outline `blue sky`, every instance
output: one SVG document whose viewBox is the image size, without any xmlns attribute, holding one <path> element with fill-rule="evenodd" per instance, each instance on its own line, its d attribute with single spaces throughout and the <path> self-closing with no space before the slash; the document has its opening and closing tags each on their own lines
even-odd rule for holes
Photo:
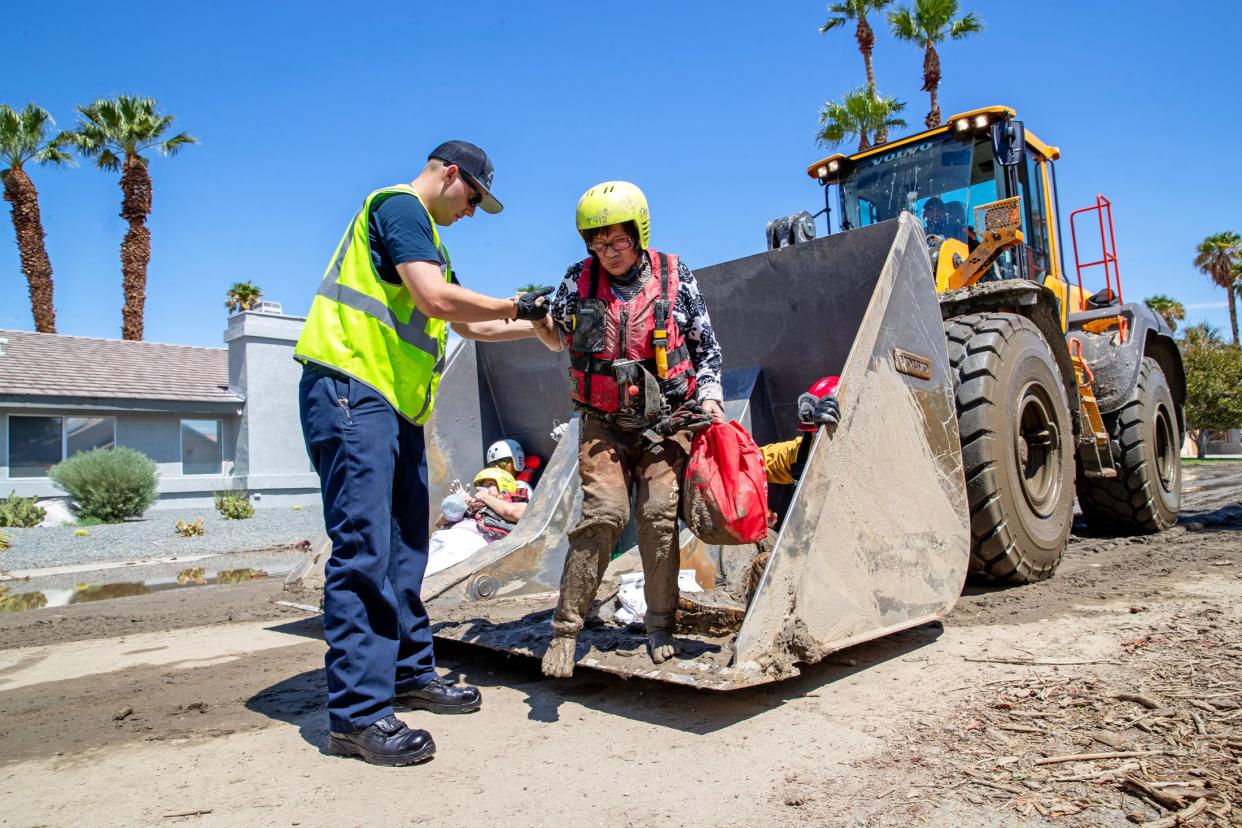
<svg viewBox="0 0 1242 828">
<path fill-rule="evenodd" d="M 494 3 L 459 4 L 278 2 L 108 5 L 76 2 L 16 5 L 5 12 L 6 48 L 0 52 L 0 103 L 44 105 L 63 127 L 73 124 L 73 106 L 122 92 L 152 96 L 202 143 L 171 159 L 153 158 L 154 200 L 145 338 L 154 341 L 220 346 L 226 321 L 222 298 L 230 282 L 251 279 L 290 313 L 305 313 L 334 245 L 364 194 L 375 187 L 413 178 L 431 146 L 452 136 L 485 146 L 497 164 L 495 190 L 507 210 L 458 223 L 444 234 L 465 285 L 501 295 L 528 281 L 553 283 L 582 251 L 572 223 L 575 200 L 590 184 L 619 177 L 639 183 L 652 203 L 653 242 L 699 267 L 760 251 L 767 219 L 821 204 L 821 193 L 802 170 L 828 152 L 814 143 L 819 106 L 864 79 L 851 31 L 820 35 L 824 2 Z M 1104 193 L 1115 202 L 1118 247 L 1127 299 L 1168 292 L 1186 304 L 1190 318 L 1225 326 L 1224 293 L 1190 266 L 1195 243 L 1210 232 L 1242 229 L 1242 167 L 1239 162 L 1242 3 L 1057 2 L 1022 4 L 982 0 L 969 4 L 988 24 L 983 35 L 942 48 L 944 114 L 1005 102 L 1044 140 L 1063 149 L 1058 174 L 1063 213 Z M 118 249 L 123 233 L 116 176 L 85 165 L 70 170 L 34 168 L 55 276 L 59 332 L 84 336 L 119 337 L 121 297 Z M 918 125 L 927 108 L 918 49 L 894 41 L 879 22 L 875 60 L 879 90 L 908 102 L 907 121 Z M 0 328 L 33 329 L 6 204 L 0 251 Z"/>
</svg>

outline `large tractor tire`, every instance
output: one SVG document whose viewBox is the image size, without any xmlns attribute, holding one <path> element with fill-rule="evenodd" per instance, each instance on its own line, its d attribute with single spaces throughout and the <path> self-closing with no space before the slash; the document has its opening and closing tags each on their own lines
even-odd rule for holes
<svg viewBox="0 0 1242 828">
<path fill-rule="evenodd" d="M 1170 528 L 1176 521 L 1180 505 L 1181 472 L 1179 431 L 1176 409 L 1167 379 L 1156 360 L 1144 357 L 1134 392 L 1129 401 L 1117 412 L 1104 418 L 1115 448 L 1120 447 L 1116 478 L 1079 479 L 1078 496 L 1084 517 L 1092 529 L 1125 534 L 1146 534 Z"/>
<path fill-rule="evenodd" d="M 1074 495 L 1074 438 L 1067 396 L 1049 345 L 1035 325 L 1024 317 L 1003 312 L 958 317 L 945 322 L 949 358 L 955 373 L 957 411 L 972 530 L 970 574 L 1015 583 L 1029 583 L 1049 578 L 1059 564 L 1072 526 Z"/>
</svg>

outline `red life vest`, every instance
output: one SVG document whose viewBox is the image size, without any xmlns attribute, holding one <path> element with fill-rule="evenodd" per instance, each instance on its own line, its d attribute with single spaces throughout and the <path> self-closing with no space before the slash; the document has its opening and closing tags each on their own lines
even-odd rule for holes
<svg viewBox="0 0 1242 828">
<path fill-rule="evenodd" d="M 639 293 L 627 303 L 619 298 L 611 287 L 596 257 L 585 259 L 578 281 L 579 300 L 598 299 L 604 302 L 606 310 L 603 350 L 594 354 L 574 349 L 574 333 L 565 335 L 566 347 L 570 354 L 571 396 L 576 402 L 609 415 L 620 409 L 619 388 L 611 364 L 619 360 L 650 360 L 649 370 L 655 375 L 655 355 L 654 335 L 657 328 L 657 314 L 662 314 L 667 337 L 667 372 L 661 383 L 686 375 L 686 399 L 693 399 L 696 383 L 692 362 L 682 334 L 672 314 L 673 303 L 669 299 L 669 281 L 678 279 L 678 259 L 676 255 L 662 254 L 650 249 L 646 251 L 653 272 Z"/>
</svg>

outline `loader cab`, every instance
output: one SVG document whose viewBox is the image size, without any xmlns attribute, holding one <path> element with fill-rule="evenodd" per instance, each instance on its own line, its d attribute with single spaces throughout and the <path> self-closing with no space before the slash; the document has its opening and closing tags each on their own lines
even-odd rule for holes
<svg viewBox="0 0 1242 828">
<path fill-rule="evenodd" d="M 1046 284 L 1059 296 L 1063 309 L 1067 298 L 1058 249 L 1054 163 L 1060 151 L 1043 143 L 1014 120 L 1014 111 L 1005 107 L 993 107 L 957 114 L 943 126 L 851 155 L 832 155 L 807 169 L 827 190 L 837 186 L 839 233 L 896 218 L 902 211 L 912 214 L 924 227 L 940 292 L 976 281 L 1023 278 Z M 990 235 L 992 212 L 988 207 L 1014 198 L 1011 237 L 996 243 L 1000 251 L 975 272 L 963 274 L 963 265 Z M 998 147 L 993 140 L 994 126 L 1015 124 L 1021 136 L 1016 147 Z M 1008 167 L 996 153 L 1007 148 L 1015 149 Z"/>
</svg>

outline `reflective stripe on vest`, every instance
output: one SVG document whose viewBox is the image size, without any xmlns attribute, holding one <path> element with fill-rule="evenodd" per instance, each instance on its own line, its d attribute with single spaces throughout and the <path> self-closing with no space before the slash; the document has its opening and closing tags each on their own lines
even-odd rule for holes
<svg viewBox="0 0 1242 828">
<path fill-rule="evenodd" d="M 693 398 L 695 383 L 692 361 L 672 311 L 677 290 L 668 283 L 678 278 L 678 257 L 647 250 L 647 255 L 651 264 L 651 276 L 639 292 L 627 303 L 616 296 L 601 272 L 602 268 L 593 256 L 584 261 L 578 284 L 579 299 L 599 298 L 597 284 L 602 281 L 607 287 L 606 341 L 604 351 L 594 354 L 574 350 L 572 333 L 566 334 L 565 341 L 570 354 L 571 397 L 577 402 L 605 413 L 615 413 L 620 407 L 619 391 L 612 369 L 612 362 L 621 359 L 650 360 L 653 374 L 655 353 L 652 335 L 655 329 L 654 309 L 657 300 L 670 302 L 667 321 L 668 347 L 668 370 L 665 378 L 671 380 L 688 373 L 687 398 Z"/>
<path fill-rule="evenodd" d="M 399 194 L 419 196 L 409 185 L 400 185 L 371 192 L 350 224 L 319 287 L 294 356 L 301 361 L 320 363 L 342 372 L 378 390 L 403 417 L 422 425 L 430 415 L 445 359 L 447 328 L 443 320 L 431 319 L 418 310 L 406 286 L 383 283 L 374 268 L 368 238 L 370 213 L 386 198 Z M 428 214 L 445 281 L 451 281 L 450 260 L 434 222 Z"/>
</svg>

